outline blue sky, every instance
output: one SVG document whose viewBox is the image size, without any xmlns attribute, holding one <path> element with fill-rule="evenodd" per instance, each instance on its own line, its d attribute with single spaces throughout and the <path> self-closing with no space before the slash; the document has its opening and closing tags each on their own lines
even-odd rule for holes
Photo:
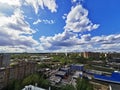
<svg viewBox="0 0 120 90">
<path fill-rule="evenodd" d="M 105 52 L 120 52 L 120 8 L 120 4 L 119 6 L 120 1 L 116 1 L 110 0 L 109 2 L 106 0 L 1 0 L 0 3 L 0 52 L 82 52 L 86 51 Z"/>
</svg>

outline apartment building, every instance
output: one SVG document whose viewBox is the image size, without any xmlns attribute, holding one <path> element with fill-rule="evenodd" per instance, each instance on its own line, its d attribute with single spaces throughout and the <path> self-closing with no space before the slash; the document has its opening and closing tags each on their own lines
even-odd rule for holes
<svg viewBox="0 0 120 90">
<path fill-rule="evenodd" d="M 5 53 L 1 53 L 0 56 L 0 67 L 5 67 L 9 66 L 10 62 L 10 54 Z"/>
<path fill-rule="evenodd" d="M 98 52 L 83 52 L 82 55 L 84 58 L 92 58 L 96 59 L 100 58 L 100 53 Z"/>
<path fill-rule="evenodd" d="M 116 52 L 112 53 L 106 53 L 106 57 L 109 58 L 120 58 L 120 53 L 114 53 Z"/>
<path fill-rule="evenodd" d="M 0 89 L 4 87 L 6 82 L 5 83 L 6 74 L 5 76 L 6 71 L 5 73 L 5 68 L 0 68 Z"/>
<path fill-rule="evenodd" d="M 36 64 L 38 63 L 33 62 L 19 61 L 21 62 L 17 62 L 19 63 L 12 66 L 4 68 L 6 67 L 2 68 L 0 68 L 0 89 L 1 89 L 7 85 L 10 81 L 14 80 L 18 80 L 22 79 L 26 76 L 27 76 L 37 71 Z"/>
</svg>

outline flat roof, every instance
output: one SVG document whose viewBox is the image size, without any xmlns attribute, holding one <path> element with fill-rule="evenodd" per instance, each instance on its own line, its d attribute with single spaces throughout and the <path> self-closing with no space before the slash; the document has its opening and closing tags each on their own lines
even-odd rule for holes
<svg viewBox="0 0 120 90">
<path fill-rule="evenodd" d="M 57 75 L 61 75 L 63 76 L 67 73 L 63 71 L 59 71 L 55 74 Z"/>
<path fill-rule="evenodd" d="M 74 75 L 71 77 L 76 78 L 80 77 L 81 74 L 82 76 L 83 72 L 81 71 L 76 71 Z"/>
<path fill-rule="evenodd" d="M 111 76 L 107 76 L 95 74 L 94 77 L 94 78 L 99 80 L 113 83 L 117 83 L 120 84 L 120 73 L 118 72 L 113 72 Z"/>
<path fill-rule="evenodd" d="M 84 66 L 84 64 L 70 64 L 73 66 Z"/>
<path fill-rule="evenodd" d="M 61 81 L 61 77 L 56 76 L 52 76 L 48 79 L 51 81 L 58 83 Z"/>
<path fill-rule="evenodd" d="M 71 68 L 67 67 L 65 68 L 60 68 L 60 70 L 69 70 Z"/>
<path fill-rule="evenodd" d="M 47 90 L 39 87 L 38 87 L 31 85 L 27 85 L 29 86 L 25 86 L 25 88 L 21 90 L 26 90 L 26 87 L 27 89 L 27 90 L 45 90 Z M 32 88 L 30 89 L 29 89 L 28 88 Z"/>
</svg>

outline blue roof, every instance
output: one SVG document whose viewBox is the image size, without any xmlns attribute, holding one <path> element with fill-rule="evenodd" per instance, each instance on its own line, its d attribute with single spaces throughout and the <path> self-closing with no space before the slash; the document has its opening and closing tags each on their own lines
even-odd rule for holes
<svg viewBox="0 0 120 90">
<path fill-rule="evenodd" d="M 77 70 L 83 70 L 84 66 L 85 65 L 81 65 L 75 64 L 74 66 L 74 64 L 70 66 L 70 69 Z"/>
<path fill-rule="evenodd" d="M 111 76 L 107 76 L 95 74 L 94 77 L 96 79 L 109 82 L 115 83 L 119 83 L 120 85 L 120 72 L 113 72 Z"/>
</svg>

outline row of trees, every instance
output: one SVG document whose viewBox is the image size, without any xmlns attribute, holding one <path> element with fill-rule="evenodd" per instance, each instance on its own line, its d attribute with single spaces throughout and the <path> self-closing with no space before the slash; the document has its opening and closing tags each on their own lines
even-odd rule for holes
<svg viewBox="0 0 120 90">
<path fill-rule="evenodd" d="M 93 90 L 93 86 L 89 83 L 88 79 L 82 79 L 78 78 L 77 81 L 77 85 L 76 86 L 77 90 Z"/>
<path fill-rule="evenodd" d="M 14 80 L 10 82 L 8 86 L 3 89 L 4 90 L 20 90 L 26 86 L 27 85 L 35 85 L 37 82 L 37 86 L 40 87 L 48 89 L 50 85 L 50 82 L 43 77 L 42 75 L 37 74 L 33 74 L 29 76 L 22 80 Z M 61 87 L 51 86 L 51 90 L 93 90 L 93 86 L 91 85 L 87 79 L 82 79 L 78 78 L 76 83 L 77 83 L 75 87 L 71 84 L 65 85 L 59 86 Z"/>
<path fill-rule="evenodd" d="M 7 86 L 8 87 L 3 88 L 3 90 L 20 90 L 26 86 L 27 85 L 35 85 L 37 82 L 38 87 L 40 87 L 48 89 L 50 85 L 50 82 L 44 78 L 44 76 L 37 74 L 33 74 L 29 76 L 22 80 L 14 80 L 10 82 Z M 78 78 L 76 83 L 77 83 L 75 87 L 74 86 L 70 84 L 66 85 L 63 85 L 59 87 L 51 86 L 51 90 L 93 90 L 93 86 L 91 85 L 87 79 L 82 79 Z"/>
<path fill-rule="evenodd" d="M 86 64 L 88 62 L 86 61 L 91 61 L 95 59 L 89 58 L 88 59 L 81 56 L 78 55 L 80 54 L 72 53 L 74 54 L 69 54 L 66 56 L 65 54 L 59 55 L 53 55 L 53 60 L 51 60 L 55 62 L 56 61 L 62 62 L 60 63 L 64 64 L 68 64 L 75 63 L 79 63 Z"/>
</svg>

